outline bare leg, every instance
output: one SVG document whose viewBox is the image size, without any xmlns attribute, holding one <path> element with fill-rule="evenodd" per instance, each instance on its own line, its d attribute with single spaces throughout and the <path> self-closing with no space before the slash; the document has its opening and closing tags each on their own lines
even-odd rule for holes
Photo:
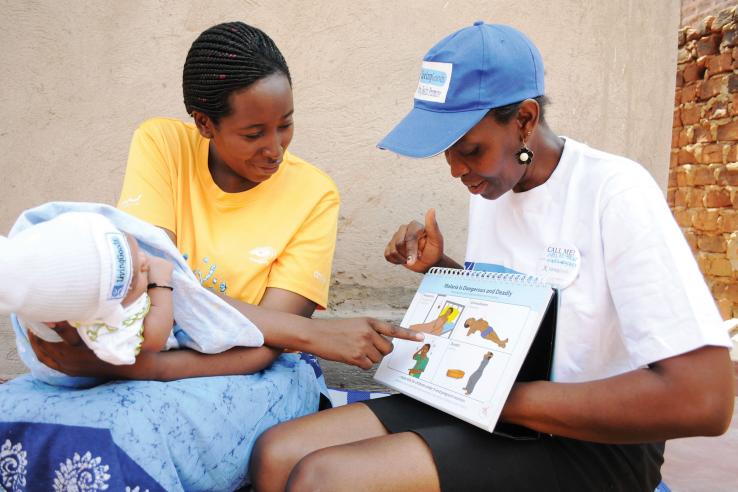
<svg viewBox="0 0 738 492">
<path fill-rule="evenodd" d="M 283 491 L 294 466 L 307 455 L 321 449 L 382 436 L 388 436 L 388 432 L 370 409 L 359 403 L 328 410 L 283 423 L 268 430 L 257 440 L 251 460 L 251 476 L 256 491 Z"/>
<path fill-rule="evenodd" d="M 409 432 L 403 432 L 322 449 L 314 452 L 304 458 L 295 466 L 290 475 L 286 490 L 291 491 L 319 490 L 323 491 L 418 491 L 440 491 L 440 485 L 433 457 L 425 442 L 416 434 Z"/>
<path fill-rule="evenodd" d="M 502 340 L 499 337 L 493 329 L 485 338 L 490 341 L 491 341 L 496 344 L 501 348 L 505 348 L 508 341 L 508 339 Z"/>
</svg>

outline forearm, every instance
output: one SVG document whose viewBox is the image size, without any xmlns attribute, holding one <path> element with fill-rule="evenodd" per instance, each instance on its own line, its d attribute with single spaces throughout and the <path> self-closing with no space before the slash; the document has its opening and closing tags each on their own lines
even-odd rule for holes
<svg viewBox="0 0 738 492">
<path fill-rule="evenodd" d="M 269 367 L 272 363 L 282 352 L 268 347 L 260 347 L 250 348 L 238 347 L 219 354 L 204 354 L 190 350 L 175 350 L 159 354 L 165 358 L 159 362 L 155 380 L 166 381 L 195 377 L 251 374 Z"/>
<path fill-rule="evenodd" d="M 155 288 L 150 290 L 151 306 L 149 312 L 144 319 L 143 325 L 144 329 L 141 351 L 159 351 L 164 348 L 174 323 L 173 316 L 172 293 L 168 289 Z"/>
<path fill-rule="evenodd" d="M 733 392 L 730 366 L 719 353 L 726 350 L 714 347 L 708 347 L 699 350 L 677 364 L 670 363 L 660 364 L 650 369 L 641 369 L 607 379 L 583 383 L 566 383 L 536 382 L 515 384 L 501 415 L 503 421 L 522 425 L 546 433 L 578 439 L 610 443 L 628 443 L 649 442 L 698 435 L 719 435 L 725 431 L 732 415 Z M 699 363 L 712 356 L 708 365 Z M 684 362 L 694 362 L 694 369 Z"/>
<path fill-rule="evenodd" d="M 276 348 L 303 351 L 309 351 L 316 327 L 320 322 L 299 315 L 268 308 L 268 307 L 252 305 L 232 298 L 224 297 L 222 298 L 239 311 L 257 326 L 264 336 L 265 345 Z"/>
</svg>

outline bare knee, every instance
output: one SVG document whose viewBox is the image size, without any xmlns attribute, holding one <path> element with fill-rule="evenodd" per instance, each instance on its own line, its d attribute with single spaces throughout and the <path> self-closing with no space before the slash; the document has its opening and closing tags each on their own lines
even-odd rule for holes
<svg viewBox="0 0 738 492">
<path fill-rule="evenodd" d="M 302 458 L 293 468 L 288 479 L 285 490 L 292 492 L 298 492 L 314 490 L 330 491 L 335 490 L 348 490 L 348 484 L 342 483 L 341 477 L 336 473 L 337 469 L 335 461 L 332 457 L 333 453 L 329 450 L 318 450 Z"/>
<path fill-rule="evenodd" d="M 294 455 L 294 448 L 291 444 L 289 435 L 278 425 L 267 430 L 256 440 L 250 461 L 250 473 L 254 489 L 260 492 L 264 491 L 283 490 L 291 469 L 301 456 Z"/>
</svg>

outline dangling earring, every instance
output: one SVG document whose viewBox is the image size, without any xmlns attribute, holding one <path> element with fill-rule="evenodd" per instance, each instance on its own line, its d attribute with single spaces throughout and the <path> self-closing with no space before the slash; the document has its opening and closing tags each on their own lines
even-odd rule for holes
<svg viewBox="0 0 738 492">
<path fill-rule="evenodd" d="M 534 155 L 532 151 L 526 146 L 525 138 L 521 137 L 522 142 L 522 146 L 515 154 L 519 164 L 522 165 L 528 165 L 532 163 Z M 530 133 L 526 133 L 526 137 L 530 137 Z"/>
</svg>

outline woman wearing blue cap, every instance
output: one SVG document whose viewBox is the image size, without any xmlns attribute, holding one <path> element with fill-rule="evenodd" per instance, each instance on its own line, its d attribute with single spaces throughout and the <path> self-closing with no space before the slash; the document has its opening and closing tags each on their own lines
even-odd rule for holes
<svg viewBox="0 0 738 492">
<path fill-rule="evenodd" d="M 733 377 L 727 349 L 730 345 L 714 303 L 688 247 L 655 182 L 641 166 L 625 158 L 607 154 L 551 132 L 544 118 L 543 66 L 539 52 L 527 37 L 510 27 L 478 22 L 443 39 L 426 54 L 413 109 L 378 146 L 403 155 L 421 158 L 444 152 L 452 177 L 460 179 L 472 194 L 465 268 L 538 274 L 560 290 L 560 300 L 552 380 L 515 384 L 500 419 L 542 432 L 539 440 L 518 441 L 488 433 L 406 397 L 398 395 L 331 410 L 280 425 L 261 437 L 252 466 L 258 490 L 362 489 L 371 490 L 653 490 L 659 482 L 665 439 L 685 436 L 722 434 L 730 423 L 733 403 Z M 462 267 L 444 254 L 444 240 L 431 209 L 422 224 L 413 222 L 399 228 L 384 252 L 388 261 L 422 273 L 434 266 Z M 576 251 L 577 266 L 548 276 L 543 258 L 550 247 Z"/>
</svg>

